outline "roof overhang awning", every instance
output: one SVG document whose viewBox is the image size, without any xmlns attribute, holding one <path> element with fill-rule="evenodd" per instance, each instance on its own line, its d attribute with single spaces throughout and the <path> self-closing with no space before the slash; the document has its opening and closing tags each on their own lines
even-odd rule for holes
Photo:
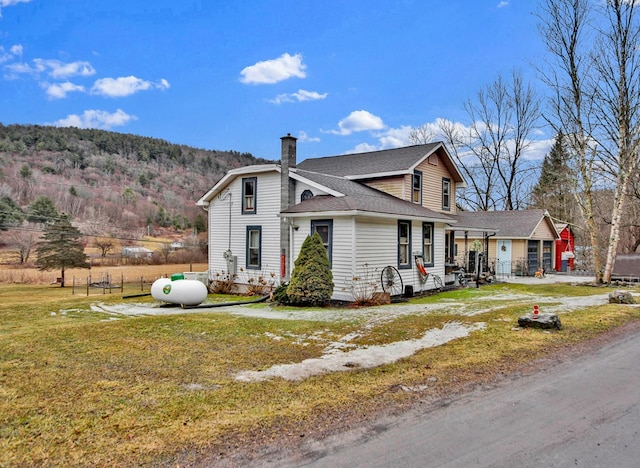
<svg viewBox="0 0 640 468">
<path fill-rule="evenodd" d="M 286 212 L 277 214 L 279 217 L 284 218 L 298 219 L 303 218 L 314 218 L 321 217 L 325 218 L 346 217 L 363 217 L 398 220 L 399 214 L 375 212 L 359 210 L 349 210 L 347 211 L 315 211 L 288 213 Z M 442 223 L 448 223 L 452 221 L 438 218 L 410 215 L 403 215 L 400 217 L 404 220 L 409 220 L 425 222 Z"/>
</svg>

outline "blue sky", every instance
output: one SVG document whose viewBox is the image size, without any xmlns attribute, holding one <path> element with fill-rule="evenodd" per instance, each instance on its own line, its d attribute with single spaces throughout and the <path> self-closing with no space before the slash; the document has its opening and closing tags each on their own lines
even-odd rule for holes
<svg viewBox="0 0 640 468">
<path fill-rule="evenodd" d="M 462 103 L 501 74 L 508 76 L 515 67 L 528 78 L 535 79 L 534 65 L 544 52 L 536 30 L 535 0 L 250 0 L 0 0 L 0 122 L 6 125 L 13 123 L 89 127 L 153 137 L 206 149 L 235 150 L 270 159 L 279 158 L 280 137 L 289 133 L 299 138 L 298 159 L 407 145 L 409 129 L 441 119 L 465 121 Z"/>
</svg>

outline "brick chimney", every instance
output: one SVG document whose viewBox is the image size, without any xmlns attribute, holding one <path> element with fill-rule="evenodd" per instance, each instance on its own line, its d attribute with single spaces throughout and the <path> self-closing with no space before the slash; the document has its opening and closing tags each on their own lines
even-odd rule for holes
<svg viewBox="0 0 640 468">
<path fill-rule="evenodd" d="M 297 138 L 289 133 L 281 139 L 281 211 L 285 210 L 294 204 L 295 186 L 294 181 L 289 176 L 289 168 L 296 168 L 296 144 Z M 281 217 L 280 236 L 281 258 L 281 280 L 288 280 L 291 262 L 290 241 L 290 223 L 283 217 Z"/>
</svg>

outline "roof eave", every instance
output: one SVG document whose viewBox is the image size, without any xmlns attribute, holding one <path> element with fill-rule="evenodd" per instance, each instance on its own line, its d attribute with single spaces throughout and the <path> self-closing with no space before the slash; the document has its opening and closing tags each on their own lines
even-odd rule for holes
<svg viewBox="0 0 640 468">
<path fill-rule="evenodd" d="M 245 166 L 229 170 L 217 183 L 196 202 L 196 206 L 208 206 L 212 199 L 223 191 L 226 186 L 236 177 L 242 175 L 255 174 L 274 171 L 280 172 L 280 166 L 277 164 L 270 164 L 266 165 L 261 165 Z"/>
<path fill-rule="evenodd" d="M 328 217 L 337 217 L 364 216 L 385 219 L 398 219 L 413 220 L 425 222 L 443 223 L 448 224 L 456 221 L 448 219 L 411 215 L 406 215 L 391 213 L 376 212 L 361 210 L 346 210 L 344 211 L 312 211 L 293 213 L 282 212 L 278 214 L 279 217 L 294 218 L 317 217 L 317 216 Z"/>
</svg>

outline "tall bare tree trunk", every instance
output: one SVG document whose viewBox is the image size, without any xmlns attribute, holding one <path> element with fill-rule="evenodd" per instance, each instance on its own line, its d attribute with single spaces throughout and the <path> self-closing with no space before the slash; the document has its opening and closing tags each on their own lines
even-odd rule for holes
<svg viewBox="0 0 640 468">
<path fill-rule="evenodd" d="M 601 160 L 615 183 L 610 232 L 603 281 L 610 282 L 616 258 L 624 208 L 627 200 L 632 179 L 638 168 L 638 148 L 640 144 L 640 84 L 640 23 L 637 18 L 638 2 L 625 0 L 607 0 L 605 10 L 608 26 L 601 34 L 602 38 L 594 60 L 594 68 L 598 72 L 596 90 L 601 104 L 598 109 L 601 145 L 605 149 Z"/>
<path fill-rule="evenodd" d="M 589 143 L 592 139 L 589 117 L 592 103 L 591 97 L 585 88 L 589 75 L 586 58 L 584 39 L 590 5 L 588 0 L 543 0 L 540 29 L 542 37 L 552 57 L 543 73 L 543 78 L 554 94 L 550 101 L 552 115 L 547 118 L 556 131 L 560 131 L 567 136 L 567 147 L 574 184 L 574 195 L 585 219 L 591 250 L 591 254 L 597 281 L 601 280 L 597 226 L 594 216 L 593 193 L 593 164 L 595 148 L 590 148 Z"/>
</svg>

